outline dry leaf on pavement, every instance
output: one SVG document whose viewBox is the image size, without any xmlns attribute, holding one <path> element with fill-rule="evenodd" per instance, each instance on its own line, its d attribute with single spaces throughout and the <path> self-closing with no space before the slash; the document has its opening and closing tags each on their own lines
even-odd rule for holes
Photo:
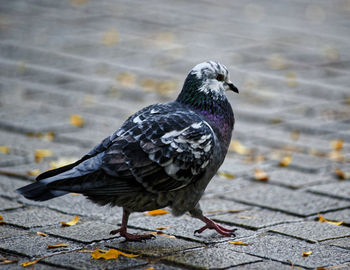
<svg viewBox="0 0 350 270">
<path fill-rule="evenodd" d="M 149 211 L 144 214 L 154 216 L 158 215 L 162 215 L 170 213 L 169 212 L 169 211 L 161 209 L 159 209 L 155 210 Z"/>
<path fill-rule="evenodd" d="M 141 255 L 129 254 L 125 253 L 115 249 L 104 250 L 98 249 L 93 251 L 92 252 L 91 256 L 95 259 L 104 259 L 108 260 L 112 259 L 116 259 L 121 255 L 127 257 L 136 257 Z"/>
<path fill-rule="evenodd" d="M 68 226 L 76 225 L 79 220 L 79 217 L 77 216 L 75 216 L 71 221 L 67 222 L 61 222 L 61 223 L 63 227 Z"/>
</svg>

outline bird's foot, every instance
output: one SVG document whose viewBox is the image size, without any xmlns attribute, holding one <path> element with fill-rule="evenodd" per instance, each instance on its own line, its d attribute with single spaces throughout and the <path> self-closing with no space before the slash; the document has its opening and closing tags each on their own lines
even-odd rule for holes
<svg viewBox="0 0 350 270">
<path fill-rule="evenodd" d="M 201 218 L 201 220 L 207 224 L 194 232 L 194 234 L 199 233 L 199 234 L 203 232 L 204 230 L 209 229 L 213 229 L 215 230 L 222 235 L 227 236 L 235 236 L 235 233 L 236 229 L 228 229 L 222 226 L 210 219 L 206 217 Z"/>
<path fill-rule="evenodd" d="M 114 230 L 113 230 L 109 233 L 112 235 L 114 235 L 118 233 L 121 234 L 119 235 L 125 238 L 125 241 L 133 241 L 140 242 L 144 240 L 148 240 L 154 238 L 155 238 L 155 236 L 151 234 L 135 234 L 127 233 L 125 229 L 124 231 L 121 227 L 120 229 Z"/>
</svg>

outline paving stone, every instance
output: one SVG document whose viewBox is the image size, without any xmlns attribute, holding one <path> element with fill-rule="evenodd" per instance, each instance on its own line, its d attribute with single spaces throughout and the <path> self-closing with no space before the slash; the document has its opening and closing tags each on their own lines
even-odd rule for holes
<svg viewBox="0 0 350 270">
<path fill-rule="evenodd" d="M 329 170 L 331 166 L 331 162 L 329 160 L 311 155 L 304 154 L 300 153 L 293 153 L 291 162 L 289 166 L 289 168 L 293 168 L 306 172 L 312 173 L 323 172 Z M 280 159 L 279 157 L 277 161 L 276 159 L 277 165 L 276 163 L 277 166 L 280 160 Z"/>
<path fill-rule="evenodd" d="M 35 180 L 36 176 L 31 174 L 37 170 L 39 170 L 39 173 L 47 171 L 49 169 L 51 169 L 50 162 L 55 161 L 55 160 L 44 159 L 43 161 L 39 163 L 33 162 L 30 161 L 28 157 L 27 162 L 28 163 L 22 164 L 18 164 L 15 166 L 7 166 L 1 167 L 1 173 L 4 175 L 8 175 L 26 180 L 36 181 Z M 78 158 L 74 158 L 66 157 L 73 161 L 78 160 Z"/>
<path fill-rule="evenodd" d="M 142 217 L 130 218 L 128 225 L 135 228 L 145 229 L 151 231 L 156 231 L 158 227 L 166 227 L 162 230 L 165 234 L 172 235 L 177 237 L 196 241 L 206 243 L 212 243 L 219 242 L 231 239 L 235 237 L 227 237 L 220 235 L 215 231 L 211 230 L 207 230 L 200 234 L 194 234 L 194 231 L 204 226 L 203 222 L 190 216 L 186 215 L 179 217 L 174 217 L 169 214 L 159 216 L 146 216 Z M 253 234 L 253 232 L 239 227 L 235 233 L 237 237 L 241 237 Z M 222 225 L 226 227 L 231 227 L 223 224 Z"/>
<path fill-rule="evenodd" d="M 1 252 L 0 253 L 0 258 L 5 258 L 5 259 L 13 261 L 12 263 L 2 264 L 1 265 L 1 269 L 4 270 L 23 269 L 23 267 L 21 264 L 25 262 L 28 262 L 29 259 L 25 257 L 12 254 L 8 254 Z M 47 265 L 40 262 L 34 265 L 35 269 L 44 270 L 53 270 L 58 268 L 56 267 Z"/>
<path fill-rule="evenodd" d="M 223 248 L 212 247 L 212 248 L 197 249 L 197 250 L 181 253 L 163 258 L 168 261 L 177 263 L 193 269 L 217 269 L 226 268 L 232 266 L 236 266 L 249 263 L 261 261 L 260 258 L 237 252 L 233 252 L 227 249 Z"/>
<path fill-rule="evenodd" d="M 8 166 L 20 165 L 24 163 L 29 163 L 38 164 L 32 168 L 34 169 L 42 164 L 35 162 L 35 150 L 40 149 L 46 149 L 51 150 L 52 156 L 44 158 L 42 162 L 48 165 L 43 170 L 51 169 L 50 168 L 48 161 L 56 160 L 59 158 L 79 158 L 86 153 L 86 149 L 79 148 L 78 146 L 64 144 L 37 138 L 24 135 L 0 130 L 0 138 L 2 139 L 2 143 L 10 148 L 11 153 L 22 156 L 24 160 L 21 162 L 0 165 L 3 167 Z"/>
<path fill-rule="evenodd" d="M 0 126 L 4 129 L 9 129 L 22 132 L 29 132 L 38 133 L 51 131 L 70 130 L 77 129 L 74 127 L 69 123 L 69 114 L 65 113 L 59 115 L 54 112 L 35 110 L 35 109 L 30 111 L 22 108 L 21 109 L 15 108 L 9 106 L 1 110 L 0 117 Z M 48 122 L 48 119 L 54 119 L 55 121 Z"/>
<path fill-rule="evenodd" d="M 196 242 L 184 241 L 186 240 L 175 238 L 171 238 L 167 236 L 157 235 L 155 239 L 148 240 L 145 242 L 133 242 L 115 241 L 105 244 L 109 247 L 118 249 L 123 250 L 137 254 L 141 254 L 149 256 L 159 257 L 167 255 L 181 251 L 196 248 L 203 247 L 204 245 Z"/>
<path fill-rule="evenodd" d="M 250 244 L 246 246 L 242 246 L 234 245 L 229 243 L 219 244 L 220 247 L 227 250 L 232 250 L 244 253 L 274 260 L 287 264 L 293 263 L 296 266 L 311 268 L 333 266 L 342 264 L 348 262 L 350 259 L 350 253 L 346 250 L 335 247 L 313 244 L 298 240 L 294 238 L 283 236 L 264 233 L 256 237 L 244 239 L 239 239 Z M 313 253 L 305 258 L 302 254 L 303 250 L 304 252 L 312 251 Z"/>
<path fill-rule="evenodd" d="M 231 268 L 227 268 L 229 269 L 236 270 L 270 270 L 274 269 L 285 270 L 290 270 L 291 268 L 291 264 L 283 264 L 279 262 L 273 261 L 262 261 L 264 262 L 259 262 L 247 264 Z M 299 265 L 297 269 L 305 269 L 301 267 Z"/>
<path fill-rule="evenodd" d="M 277 211 L 273 211 L 262 209 L 255 208 L 239 213 L 231 213 L 220 215 L 215 216 L 214 218 L 216 221 L 223 222 L 228 224 L 232 224 L 245 227 L 251 229 L 258 229 L 274 225 L 285 222 L 291 222 L 301 220 L 301 219 L 294 216 L 288 215 Z"/>
<path fill-rule="evenodd" d="M 1 224 L 0 227 L 1 225 L 0 235 L 0 239 L 4 239 L 10 237 L 17 236 L 23 234 L 28 234 L 28 231 L 21 229 L 20 229 L 13 227 L 8 226 L 4 224 Z"/>
<path fill-rule="evenodd" d="M 132 258 L 123 256 L 119 256 L 118 259 L 112 260 L 103 260 L 105 259 L 96 260 L 91 257 L 91 253 L 75 252 L 69 252 L 71 253 L 60 254 L 46 258 L 43 261 L 51 264 L 67 268 L 78 269 L 133 269 L 138 266 L 145 265 L 148 263 L 146 261 L 139 258 Z"/>
<path fill-rule="evenodd" d="M 216 198 L 212 198 L 208 197 L 210 198 L 202 198 L 200 201 L 200 205 L 204 215 L 211 216 L 220 215 L 229 212 L 244 212 L 248 210 L 253 207 L 227 200 Z"/>
<path fill-rule="evenodd" d="M 233 176 L 229 175 L 229 177 L 223 177 L 215 175 L 213 178 L 209 183 L 205 191 L 205 195 L 211 195 L 220 196 L 224 193 L 228 191 L 232 191 L 233 195 L 241 189 L 244 188 L 254 187 L 256 184 L 241 177 L 237 177 Z"/>
<path fill-rule="evenodd" d="M 281 169 L 277 169 L 269 171 L 267 171 L 269 178 L 269 183 L 277 184 L 291 188 L 299 188 L 312 185 L 328 182 L 330 181 L 330 177 L 325 176 L 312 173 L 307 173 L 291 169 L 285 168 Z"/>
<path fill-rule="evenodd" d="M 2 211 L 12 209 L 18 208 L 22 207 L 22 204 L 20 204 L 14 201 L 11 201 L 7 199 L 0 197 L 0 211 Z"/>
<path fill-rule="evenodd" d="M 319 185 L 308 188 L 308 190 L 314 193 L 326 195 L 339 198 L 346 199 L 350 200 L 350 181 L 345 181 L 341 182 L 337 182 L 329 184 Z"/>
<path fill-rule="evenodd" d="M 112 224 L 121 222 L 122 214 L 122 209 L 118 207 L 100 206 L 90 201 L 83 196 L 79 195 L 68 194 L 63 196 L 52 199 L 48 201 L 40 202 L 36 202 L 28 200 L 22 197 L 18 200 L 26 204 L 39 206 L 46 207 L 66 213 L 72 215 L 84 216 L 89 217 L 99 218 L 107 222 Z M 132 215 L 135 216 L 140 215 L 138 212 Z"/>
<path fill-rule="evenodd" d="M 17 155 L 10 153 L 8 154 L 0 153 L 0 167 L 7 166 L 8 166 L 25 163 L 27 161 L 26 157 L 18 155 Z"/>
<path fill-rule="evenodd" d="M 174 270 L 185 269 L 184 267 L 169 265 L 170 264 L 165 264 L 157 262 L 158 263 L 151 263 L 145 266 L 137 267 L 136 266 L 135 270 L 144 270 L 150 268 L 150 269 L 159 270 Z"/>
<path fill-rule="evenodd" d="M 20 195 L 19 194 L 15 192 L 15 190 L 26 185 L 30 183 L 30 182 L 22 180 L 17 179 L 13 177 L 9 177 L 4 175 L 0 175 L 0 195 L 5 196 L 11 198 L 19 198 Z"/>
<path fill-rule="evenodd" d="M 6 224 L 10 224 L 20 226 L 26 228 L 30 228 L 42 226 L 61 224 L 62 220 L 67 222 L 72 220 L 73 216 L 64 214 L 45 208 L 31 208 L 29 209 L 20 209 L 15 211 L 9 212 L 1 212 L 1 216 L 2 215 Z"/>
<path fill-rule="evenodd" d="M 334 239 L 323 241 L 321 243 L 322 245 L 326 245 L 337 246 L 343 248 L 350 249 L 350 237 L 343 237 L 345 238 L 340 238 Z"/>
<path fill-rule="evenodd" d="M 117 225 L 113 225 L 96 221 L 79 222 L 74 226 L 64 227 L 60 226 L 55 228 L 43 229 L 42 231 L 49 234 L 85 243 L 90 243 L 96 241 L 108 239 L 115 237 L 115 236 L 110 235 L 110 231 L 116 229 Z"/>
<path fill-rule="evenodd" d="M 51 236 L 44 237 L 36 235 L 34 232 L 30 235 L 24 235 L 16 237 L 12 237 L 4 239 L 0 242 L 0 248 L 9 252 L 21 255 L 25 255 L 30 257 L 45 256 L 53 254 L 64 251 L 67 251 L 83 247 L 73 242 L 64 240 L 64 243 L 68 244 L 68 247 L 52 248 L 53 249 L 48 248 L 48 245 L 52 245 L 57 243 L 62 242 L 62 239 L 50 237 Z"/>
<path fill-rule="evenodd" d="M 0 258 L 8 260 L 13 261 L 12 263 L 4 264 L 1 265 L 1 269 L 7 269 L 5 270 L 14 269 L 17 267 L 19 268 L 19 264 L 18 262 L 20 261 L 21 257 L 16 255 L 11 254 L 7 254 L 1 251 L 0 252 Z"/>
<path fill-rule="evenodd" d="M 24 267 L 20 265 L 25 262 L 28 262 L 29 259 L 21 256 L 10 254 L 8 254 L 0 252 L 0 258 L 4 258 L 8 260 L 14 261 L 14 262 L 6 264 L 1 264 L 1 269 L 4 270 L 22 269 Z M 46 269 L 51 270 L 57 269 L 57 267 L 50 266 L 39 262 L 35 264 L 35 269 L 44 270 Z"/>
<path fill-rule="evenodd" d="M 240 159 L 237 158 L 227 157 L 222 165 L 219 169 L 219 172 L 228 173 L 232 174 L 236 176 L 241 175 L 250 171 L 252 171 L 255 165 L 256 164 L 249 164 L 244 162 Z"/>
<path fill-rule="evenodd" d="M 295 215 L 306 216 L 329 210 L 337 210 L 349 206 L 349 202 L 341 200 L 338 200 L 301 191 L 294 191 L 284 188 L 276 186 L 260 184 L 253 187 L 243 188 L 239 190 L 239 192 L 232 194 L 232 192 L 224 193 L 223 198 L 230 199 L 237 201 L 271 209 L 278 210 Z"/>
<path fill-rule="evenodd" d="M 321 214 L 327 219 L 337 221 L 344 221 L 345 224 L 350 224 L 350 209 L 345 209 L 343 210 L 342 210 L 331 212 Z"/>
<path fill-rule="evenodd" d="M 350 228 L 343 226 L 338 226 L 327 223 L 323 223 L 315 221 L 310 221 L 306 222 L 290 223 L 275 226 L 269 229 L 272 231 L 297 238 L 303 239 L 311 242 L 315 242 L 344 237 L 350 236 Z"/>
</svg>

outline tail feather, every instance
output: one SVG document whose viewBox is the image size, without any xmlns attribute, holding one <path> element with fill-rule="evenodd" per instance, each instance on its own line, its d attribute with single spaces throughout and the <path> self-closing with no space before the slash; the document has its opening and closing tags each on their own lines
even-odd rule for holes
<svg viewBox="0 0 350 270">
<path fill-rule="evenodd" d="M 16 192 L 24 196 L 25 198 L 36 201 L 44 201 L 60 196 L 67 194 L 67 192 L 58 190 L 52 190 L 48 189 L 46 185 L 43 183 L 39 182 L 35 182 L 35 183 L 30 184 L 21 188 L 17 189 Z"/>
</svg>

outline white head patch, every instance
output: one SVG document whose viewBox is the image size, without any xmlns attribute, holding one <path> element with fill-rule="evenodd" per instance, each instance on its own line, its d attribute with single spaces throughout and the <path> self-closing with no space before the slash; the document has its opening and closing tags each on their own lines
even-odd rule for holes
<svg viewBox="0 0 350 270">
<path fill-rule="evenodd" d="M 194 74 L 201 82 L 202 80 L 202 84 L 199 88 L 199 91 L 203 92 L 206 94 L 211 93 L 213 98 L 216 99 L 220 96 L 224 95 L 226 87 L 224 86 L 225 82 L 230 82 L 227 68 L 223 65 L 217 62 L 211 61 L 207 61 L 197 65 L 191 70 L 190 74 Z M 218 80 L 218 76 L 222 76 L 222 80 Z"/>
</svg>

